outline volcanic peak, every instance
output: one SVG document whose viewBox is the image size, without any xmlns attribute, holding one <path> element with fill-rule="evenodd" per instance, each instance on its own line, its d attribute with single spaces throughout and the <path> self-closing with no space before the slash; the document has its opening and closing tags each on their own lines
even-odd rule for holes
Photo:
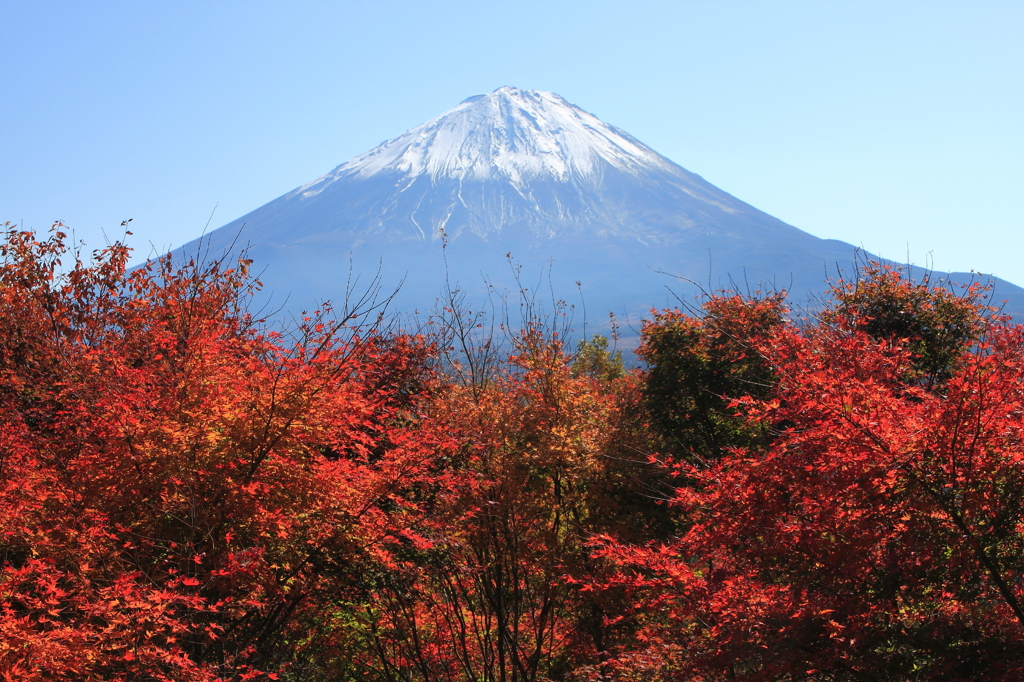
<svg viewBox="0 0 1024 682">
<path fill-rule="evenodd" d="M 491 93 L 471 97 L 439 116 L 410 130 L 339 166 L 326 175 L 296 190 L 305 197 L 317 194 L 333 182 L 344 177 L 366 177 L 383 174 L 399 174 L 409 177 L 428 176 L 432 179 L 481 180 L 505 180 L 518 187 L 530 181 L 547 178 L 562 182 L 587 179 L 600 174 L 608 166 L 636 174 L 646 169 L 672 170 L 677 166 L 631 136 L 570 103 L 557 94 L 504 86 Z"/>
</svg>

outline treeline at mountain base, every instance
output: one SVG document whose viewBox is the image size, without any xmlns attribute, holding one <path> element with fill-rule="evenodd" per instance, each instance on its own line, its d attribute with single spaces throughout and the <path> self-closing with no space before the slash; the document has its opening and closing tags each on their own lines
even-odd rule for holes
<svg viewBox="0 0 1024 682">
<path fill-rule="evenodd" d="M 45 237 L 9 228 L 0 253 L 0 672 L 3 680 L 358 680 L 442 682 L 808 680 L 1021 680 L 1024 671 L 1024 330 L 990 308 L 985 286 L 906 281 L 899 271 L 873 264 L 832 286 L 830 299 L 811 315 L 788 310 L 784 294 L 710 296 L 699 310 L 662 310 L 643 326 L 638 353 L 643 368 L 629 371 L 601 337 L 566 348 L 565 334 L 529 314 L 517 328 L 460 309 L 456 292 L 416 331 L 400 331 L 371 309 L 326 306 L 275 332 L 246 308 L 256 283 L 248 263 L 158 261 L 127 271 L 128 250 L 119 243 L 84 258 L 58 228 Z"/>
</svg>

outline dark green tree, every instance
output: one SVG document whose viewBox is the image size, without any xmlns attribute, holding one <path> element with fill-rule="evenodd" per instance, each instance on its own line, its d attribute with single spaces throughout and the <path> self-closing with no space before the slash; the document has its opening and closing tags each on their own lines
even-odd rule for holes
<svg viewBox="0 0 1024 682">
<path fill-rule="evenodd" d="M 926 276 L 919 282 L 911 282 L 902 269 L 870 261 L 859 270 L 856 279 L 835 281 L 831 287 L 832 305 L 820 315 L 821 323 L 838 328 L 863 332 L 878 340 L 904 345 L 913 355 L 912 365 L 906 376 L 907 382 L 932 390 L 945 384 L 955 371 L 965 352 L 977 342 L 991 312 L 985 302 L 991 287 L 977 283 L 957 287 L 942 280 L 935 284 L 930 276 Z"/>
<path fill-rule="evenodd" d="M 784 319 L 783 293 L 765 297 L 719 296 L 709 298 L 702 307 L 702 315 L 685 314 L 677 309 L 659 312 L 644 326 L 638 354 L 649 366 L 644 395 L 651 426 L 661 440 L 661 448 L 669 454 L 706 461 L 720 457 L 728 447 L 759 447 L 766 442 L 767 430 L 763 425 L 749 423 L 736 401 L 746 396 L 765 397 L 775 384 L 773 369 L 758 352 L 757 347 Z"/>
</svg>

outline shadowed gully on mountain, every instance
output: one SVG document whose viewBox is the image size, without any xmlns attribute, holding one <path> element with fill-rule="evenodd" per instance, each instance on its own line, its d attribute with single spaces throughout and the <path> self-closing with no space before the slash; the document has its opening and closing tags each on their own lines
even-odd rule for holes
<svg viewBox="0 0 1024 682">
<path fill-rule="evenodd" d="M 671 161 L 634 138 L 553 94 L 503 87 L 489 94 L 471 97 L 449 111 L 341 165 L 329 173 L 210 233 L 204 245 L 213 254 L 247 243 L 269 293 L 289 309 L 310 308 L 316 300 L 341 298 L 353 276 L 365 285 L 378 273 L 385 292 L 403 283 L 392 304 L 399 312 L 430 311 L 446 282 L 461 289 L 473 305 L 495 293 L 514 292 L 524 285 L 547 303 L 560 298 L 575 306 L 575 322 L 601 325 L 609 312 L 635 323 L 647 310 L 691 299 L 697 289 L 787 289 L 797 305 L 826 288 L 826 277 L 855 270 L 855 260 L 873 257 L 844 242 L 817 238 L 746 204 Z M 1024 288 L 994 279 L 994 300 L 1008 299 L 1007 313 L 1024 315 Z M 952 272 L 950 279 L 964 283 L 981 276 Z M 201 248 L 198 240 L 183 247 L 187 253 Z M 521 266 L 517 282 L 510 261 Z"/>
</svg>

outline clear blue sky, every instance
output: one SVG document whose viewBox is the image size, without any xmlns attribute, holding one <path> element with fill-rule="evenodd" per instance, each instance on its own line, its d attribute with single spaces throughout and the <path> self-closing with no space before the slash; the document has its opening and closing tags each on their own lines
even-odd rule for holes
<svg viewBox="0 0 1024 682">
<path fill-rule="evenodd" d="M 210 228 L 220 226 L 477 93 L 505 85 L 555 91 L 746 202 L 818 236 L 841 239 L 895 259 L 947 269 L 988 271 L 1024 286 L 1024 1 L 685 2 L 422 2 L 151 2 L 0 0 L 0 218 L 43 230 L 60 217 L 91 247 L 120 234 L 120 220 L 133 217 L 133 243 L 144 257 L 151 247 L 175 246 L 198 236 L 216 207 Z"/>
</svg>

